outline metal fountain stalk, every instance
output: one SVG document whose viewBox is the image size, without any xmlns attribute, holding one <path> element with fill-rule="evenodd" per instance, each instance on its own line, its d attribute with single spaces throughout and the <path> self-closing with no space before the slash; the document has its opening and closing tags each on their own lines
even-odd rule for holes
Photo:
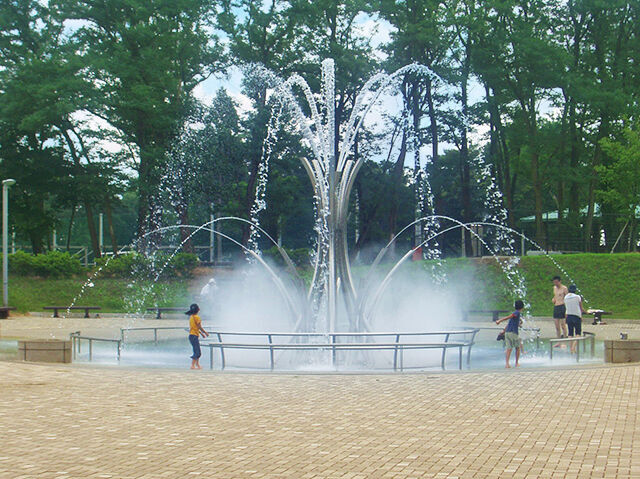
<svg viewBox="0 0 640 479">
<path fill-rule="evenodd" d="M 336 123 L 335 72 L 333 59 L 327 59 L 322 62 L 322 85 L 320 95 L 315 95 L 302 77 L 296 74 L 278 83 L 272 96 L 276 104 L 280 106 L 278 115 L 286 110 L 291 116 L 292 122 L 313 154 L 301 159 L 311 181 L 315 197 L 317 212 L 316 230 L 318 235 L 314 274 L 307 296 L 310 310 L 315 312 L 299 319 L 297 329 L 302 330 L 331 333 L 336 332 L 343 311 L 349 331 L 364 331 L 366 327 L 351 272 L 347 240 L 347 224 L 350 195 L 357 175 L 364 161 L 363 157 L 354 158 L 351 152 L 358 131 L 362 125 L 365 117 L 386 89 L 393 85 L 407 74 L 433 76 L 432 72 L 424 66 L 413 64 L 402 68 L 391 74 L 379 73 L 370 78 L 357 95 L 350 117 L 340 130 Z M 308 106 L 308 115 L 303 112 L 294 89 L 301 91 Z"/>
</svg>

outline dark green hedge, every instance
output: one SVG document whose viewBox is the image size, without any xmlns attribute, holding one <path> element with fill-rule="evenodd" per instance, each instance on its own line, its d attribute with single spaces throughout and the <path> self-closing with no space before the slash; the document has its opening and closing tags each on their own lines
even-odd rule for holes
<svg viewBox="0 0 640 479">
<path fill-rule="evenodd" d="M 104 257 L 96 260 L 96 267 L 102 277 L 106 277 L 125 278 L 129 277 L 153 279 L 157 276 L 162 279 L 179 277 L 184 278 L 191 277 L 198 264 L 198 257 L 194 254 L 181 252 L 172 256 L 165 254 L 158 254 L 148 257 L 142 255 L 137 253 L 130 253 L 114 257 Z"/>
<path fill-rule="evenodd" d="M 73 276 L 82 272 L 83 268 L 79 259 L 66 252 L 55 251 L 51 251 L 45 254 L 35 255 L 30 254 L 23 251 L 19 251 L 9 255 L 9 270 L 11 274 L 22 276 L 35 276 L 49 278 L 60 278 Z"/>
</svg>

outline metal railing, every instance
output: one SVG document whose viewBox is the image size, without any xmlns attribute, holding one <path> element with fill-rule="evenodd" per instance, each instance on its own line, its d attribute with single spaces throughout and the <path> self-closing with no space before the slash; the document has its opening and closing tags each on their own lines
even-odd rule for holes
<svg viewBox="0 0 640 479">
<path fill-rule="evenodd" d="M 120 328 L 120 340 L 124 346 L 125 343 L 126 333 L 132 331 L 153 331 L 154 335 L 154 344 L 157 345 L 158 343 L 158 330 L 177 330 L 188 331 L 189 328 L 182 326 L 173 326 L 175 327 L 167 326 L 162 326 L 160 327 L 132 327 Z"/>
<path fill-rule="evenodd" d="M 81 341 L 88 341 L 88 353 L 89 361 L 92 361 L 93 355 L 93 342 L 103 342 L 116 343 L 116 357 L 118 362 L 120 362 L 122 350 L 122 339 L 116 339 L 100 338 L 88 336 L 82 336 L 79 330 L 70 334 L 70 339 L 72 343 L 73 359 L 76 359 L 78 354 L 81 354 Z"/>
<path fill-rule="evenodd" d="M 203 347 L 209 348 L 210 358 L 210 368 L 213 369 L 214 361 L 214 349 L 219 349 L 221 369 L 225 369 L 227 365 L 224 349 L 269 350 L 270 370 L 275 368 L 275 351 L 300 350 L 331 351 L 332 364 L 336 363 L 337 351 L 353 350 L 388 350 L 393 351 L 393 368 L 396 372 L 400 362 L 400 370 L 404 369 L 404 350 L 433 349 L 442 349 L 441 362 L 441 369 L 445 369 L 447 349 L 458 348 L 459 370 L 463 367 L 463 349 L 467 348 L 466 364 L 470 365 L 470 355 L 478 329 L 472 329 L 426 332 L 401 332 L 351 333 L 275 333 L 253 332 L 230 332 L 214 331 L 209 334 L 218 340 L 214 342 L 206 341 L 202 342 Z M 224 342 L 223 337 L 249 336 L 265 338 L 266 342 L 256 343 Z M 419 337 L 422 336 L 443 336 L 445 340 L 438 342 L 400 342 L 401 337 Z M 273 338 L 290 338 L 293 342 L 283 343 L 275 343 Z M 372 339 L 386 337 L 392 338 L 391 342 L 376 342 Z M 451 337 L 464 336 L 461 341 L 450 341 Z M 326 342 L 310 342 L 317 338 L 326 338 Z M 352 339 L 359 342 L 339 342 L 347 339 Z"/>
<path fill-rule="evenodd" d="M 540 333 L 541 329 L 536 327 L 520 327 L 519 330 L 522 331 L 526 331 L 533 332 L 533 337 L 528 339 L 535 339 L 536 349 L 539 350 L 541 341 Z M 505 328 L 497 326 L 495 327 L 481 327 L 476 329 L 480 330 L 503 331 Z"/>
<path fill-rule="evenodd" d="M 584 331 L 582 336 L 578 336 L 565 338 L 554 338 L 549 340 L 549 349 L 550 359 L 553 359 L 553 351 L 556 344 L 566 343 L 577 342 L 576 353 L 576 362 L 580 362 L 580 344 L 582 344 L 583 353 L 586 352 L 586 344 L 588 340 L 590 343 L 590 356 L 593 357 L 595 356 L 595 334 L 593 333 Z"/>
</svg>

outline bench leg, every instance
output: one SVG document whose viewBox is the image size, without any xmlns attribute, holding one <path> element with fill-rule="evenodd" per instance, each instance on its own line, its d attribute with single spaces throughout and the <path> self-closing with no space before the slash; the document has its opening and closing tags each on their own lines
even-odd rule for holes
<svg viewBox="0 0 640 479">
<path fill-rule="evenodd" d="M 59 318 L 58 309 L 54 308 L 54 310 L 53 317 L 55 318 Z"/>
<path fill-rule="evenodd" d="M 89 309 L 85 309 L 85 313 L 84 318 L 90 318 Z"/>
</svg>

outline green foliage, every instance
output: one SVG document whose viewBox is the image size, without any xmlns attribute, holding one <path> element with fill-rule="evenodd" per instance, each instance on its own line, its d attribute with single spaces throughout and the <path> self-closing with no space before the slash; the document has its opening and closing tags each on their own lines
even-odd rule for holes
<svg viewBox="0 0 640 479">
<path fill-rule="evenodd" d="M 116 278 L 143 279 L 150 279 L 187 278 L 192 276 L 194 270 L 198 264 L 198 257 L 194 254 L 181 252 L 171 256 L 164 254 L 158 254 L 148 257 L 146 257 L 138 253 L 131 253 L 120 255 L 116 257 L 104 257 L 96 260 L 96 271 L 99 272 L 99 277 Z"/>
<path fill-rule="evenodd" d="M 602 139 L 602 146 L 612 159 L 611 165 L 600 165 L 597 169 L 601 176 L 603 189 L 598 193 L 603 201 L 613 205 L 616 210 L 627 213 L 629 217 L 636 214 L 636 210 L 640 204 L 640 129 L 625 128 L 619 141 L 614 141 L 610 139 Z"/>
<path fill-rule="evenodd" d="M 438 74 L 432 78 L 410 75 L 400 80 L 402 100 L 409 116 L 383 113 L 385 126 L 373 128 L 368 120 L 359 134 L 353 155 L 371 159 L 377 166 L 360 171 L 359 184 L 358 248 L 384 241 L 414 215 L 413 186 L 405 181 L 404 164 L 425 165 L 425 146 L 431 144 L 428 166 L 437 212 L 470 221 L 482 218 L 484 185 L 476 181 L 472 130 L 489 132 L 484 156 L 504 196 L 511 226 L 528 228 L 516 219 L 535 214 L 537 239 L 554 249 L 598 248 L 599 228 L 605 229 L 607 238 L 616 238 L 628 219 L 624 248 L 633 249 L 639 234 L 631 213 L 637 202 L 638 162 L 627 122 L 638 117 L 640 10 L 632 0 L 590 1 L 518 0 L 378 0 L 279 0 L 266 3 L 260 0 L 113 0 L 105 3 L 92 0 L 6 0 L 0 3 L 0 176 L 18 180 L 11 192 L 11 225 L 20 242 L 30 242 L 35 253 L 46 250 L 53 230 L 74 237 L 70 244 L 98 244 L 95 225 L 99 213 L 114 209 L 114 236 L 124 235 L 127 244 L 135 231 L 143 233 L 163 222 L 159 218 L 147 219 L 164 201 L 165 224 L 207 222 L 211 201 L 217 213 L 246 217 L 251 207 L 271 109 L 266 81 L 251 68 L 245 69 L 241 88 L 251 104 L 239 106 L 222 88 L 207 107 L 201 105 L 193 91 L 205 79 L 232 64 L 261 63 L 281 77 L 297 72 L 318 92 L 320 62 L 328 57 L 336 60 L 337 122 L 343 125 L 353 107 L 358 89 L 377 69 L 393 70 L 413 62 L 425 63 Z M 313 231 L 312 201 L 299 158 L 308 153 L 295 135 L 283 127 L 272 153 L 266 211 L 260 216 L 266 230 L 292 247 L 306 246 Z M 556 224 L 543 228 L 542 213 L 553 209 L 568 213 Z M 446 255 L 460 245 L 453 233 L 443 240 Z M 76 228 L 79 205 L 88 215 L 80 236 Z M 601 202 L 602 218 L 594 221 L 595 201 Z M 355 215 L 351 211 L 350 242 L 354 239 Z M 395 131 L 390 135 L 376 135 L 366 129 Z M 118 215 L 119 199 L 129 208 Z"/>
<path fill-rule="evenodd" d="M 301 248 L 293 249 L 283 248 L 293 263 L 297 266 L 303 268 L 310 266 L 310 252 L 308 248 Z M 274 246 L 267 250 L 263 251 L 263 255 L 278 265 L 284 266 L 285 262 L 276 246 Z"/>
<path fill-rule="evenodd" d="M 143 255 L 136 253 L 129 253 L 127 254 L 122 254 L 115 257 L 107 256 L 96 259 L 96 271 L 99 272 L 100 276 L 109 277 L 127 278 L 138 272 L 146 272 L 146 262 Z"/>
<path fill-rule="evenodd" d="M 195 268 L 197 267 L 199 261 L 197 255 L 190 253 L 178 253 L 169 260 L 168 268 L 169 270 L 168 274 L 171 276 L 175 276 L 185 278 L 191 277 Z"/>
<path fill-rule="evenodd" d="M 190 290 L 188 281 L 184 280 L 162 281 L 138 280 L 134 289 L 130 288 L 131 280 L 122 278 L 99 278 L 93 281 L 93 287 L 86 287 L 78 303 L 101 306 L 103 312 L 132 312 L 132 304 L 141 311 L 148 307 L 159 306 L 181 306 L 190 304 L 197 291 Z M 69 305 L 80 292 L 84 282 L 77 279 L 45 279 L 20 277 L 12 276 L 10 280 L 9 296 L 10 304 L 16 307 L 19 312 L 38 311 L 44 306 L 57 304 L 64 305 Z"/>
<path fill-rule="evenodd" d="M 47 278 L 56 278 L 71 277 L 82 272 L 83 268 L 79 259 L 65 252 L 55 251 L 51 251 L 45 254 L 35 255 L 30 254 L 23 251 L 19 251 L 9 255 L 9 269 L 12 274 L 23 276 L 32 276 Z"/>
</svg>

